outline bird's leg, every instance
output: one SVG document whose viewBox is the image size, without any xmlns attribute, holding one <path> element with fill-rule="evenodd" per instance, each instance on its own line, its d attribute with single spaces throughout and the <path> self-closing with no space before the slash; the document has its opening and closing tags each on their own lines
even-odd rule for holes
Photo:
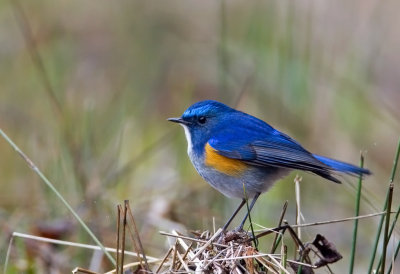
<svg viewBox="0 0 400 274">
<path fill-rule="evenodd" d="M 246 220 L 247 220 L 248 217 L 257 200 L 261 193 L 256 193 L 256 194 L 253 199 L 250 205 L 249 209 L 244 218 L 239 226 L 239 227 L 236 228 L 236 231 L 240 231 L 242 230 Z M 244 199 L 243 201 L 245 201 Z"/>
<path fill-rule="evenodd" d="M 223 227 L 223 231 L 226 231 L 229 225 L 240 210 L 242 208 L 246 201 L 247 200 L 243 199 L 242 200 L 240 204 L 236 210 L 234 212 L 227 222 Z"/>
</svg>

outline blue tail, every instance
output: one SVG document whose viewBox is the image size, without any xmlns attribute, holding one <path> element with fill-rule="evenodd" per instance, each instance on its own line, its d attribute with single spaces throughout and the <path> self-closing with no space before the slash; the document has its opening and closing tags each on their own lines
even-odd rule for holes
<svg viewBox="0 0 400 274">
<path fill-rule="evenodd" d="M 346 163 L 335 160 L 325 157 L 317 155 L 312 155 L 318 160 L 328 166 L 337 171 L 354 175 L 364 175 L 362 174 L 368 175 L 372 173 L 367 169 L 362 168 Z"/>
</svg>

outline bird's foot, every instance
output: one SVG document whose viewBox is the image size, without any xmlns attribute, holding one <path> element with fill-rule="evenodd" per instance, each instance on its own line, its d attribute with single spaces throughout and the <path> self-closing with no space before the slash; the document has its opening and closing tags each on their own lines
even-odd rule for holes
<svg viewBox="0 0 400 274">
<path fill-rule="evenodd" d="M 243 228 L 244 227 L 240 225 L 240 226 L 234 228 L 232 231 L 237 232 L 235 233 L 245 232 Z"/>
</svg>

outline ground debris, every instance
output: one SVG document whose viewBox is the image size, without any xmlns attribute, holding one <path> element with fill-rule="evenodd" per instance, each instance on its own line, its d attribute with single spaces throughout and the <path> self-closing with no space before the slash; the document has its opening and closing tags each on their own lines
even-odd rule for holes
<svg viewBox="0 0 400 274">
<path fill-rule="evenodd" d="M 333 243 L 329 242 L 325 237 L 319 234 L 317 234 L 317 235 L 313 242 L 312 243 L 318 250 L 321 255 L 320 260 L 315 263 L 315 266 L 319 268 L 320 267 L 337 262 L 338 260 L 342 259 L 342 256 L 337 250 Z"/>
<path fill-rule="evenodd" d="M 308 257 L 309 253 L 314 249 L 311 247 L 315 247 L 316 251 L 314 251 L 319 259 L 313 264 L 314 268 L 320 268 L 336 262 L 343 258 L 342 256 L 337 250 L 333 243 L 327 240 L 323 235 L 317 234 L 315 238 L 312 242 L 305 245 L 305 249 L 302 253 L 302 258 Z M 301 266 L 301 274 L 310 274 L 314 273 L 313 268 L 306 266 Z M 295 272 L 299 273 L 298 271 L 300 267 L 298 264 L 294 264 L 290 263 L 290 265 Z"/>
</svg>

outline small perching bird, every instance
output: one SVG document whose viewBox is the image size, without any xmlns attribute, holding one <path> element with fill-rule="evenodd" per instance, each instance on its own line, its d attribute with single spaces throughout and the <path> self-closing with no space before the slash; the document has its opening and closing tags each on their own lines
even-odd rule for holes
<svg viewBox="0 0 400 274">
<path fill-rule="evenodd" d="M 236 214 L 245 203 L 245 193 L 248 198 L 254 198 L 249 208 L 251 210 L 260 194 L 267 191 L 273 183 L 293 170 L 301 170 L 311 172 L 335 183 L 341 183 L 333 174 L 340 173 L 355 175 L 371 174 L 369 170 L 308 152 L 296 141 L 287 135 L 275 129 L 262 120 L 216 101 L 208 100 L 195 103 L 186 110 L 180 118 L 169 118 L 168 120 L 179 124 L 183 126 L 188 144 L 188 154 L 192 163 L 200 175 L 213 187 L 228 197 L 242 198 L 241 204 L 225 225 L 224 230 L 226 229 Z M 247 215 L 238 228 L 242 229 Z"/>
</svg>

